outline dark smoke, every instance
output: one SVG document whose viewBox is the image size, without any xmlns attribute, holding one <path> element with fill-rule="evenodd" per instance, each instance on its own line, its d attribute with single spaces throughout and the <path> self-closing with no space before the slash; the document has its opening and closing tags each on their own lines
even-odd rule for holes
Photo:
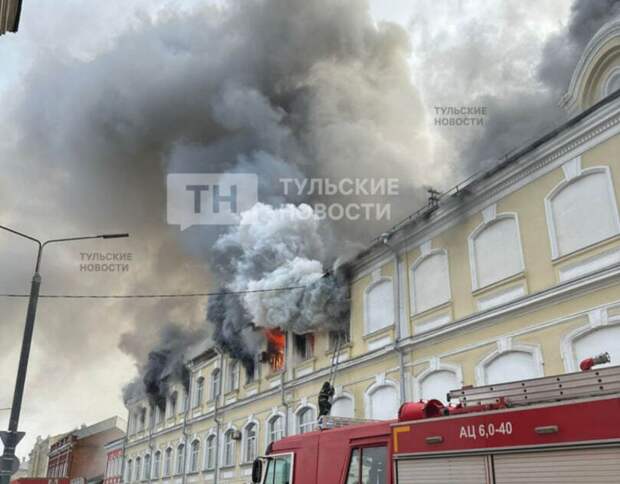
<svg viewBox="0 0 620 484">
<path fill-rule="evenodd" d="M 146 363 L 139 368 L 139 378 L 125 386 L 123 390 L 124 401 L 136 400 L 146 396 L 152 408 L 157 406 L 161 409 L 165 408 L 166 400 L 169 393 L 169 384 L 175 382 L 180 382 L 188 393 L 190 382 L 190 375 L 186 363 L 186 352 L 191 345 L 208 337 L 205 328 L 189 329 L 177 324 L 169 324 L 161 330 L 159 344 L 149 354 Z"/>
</svg>

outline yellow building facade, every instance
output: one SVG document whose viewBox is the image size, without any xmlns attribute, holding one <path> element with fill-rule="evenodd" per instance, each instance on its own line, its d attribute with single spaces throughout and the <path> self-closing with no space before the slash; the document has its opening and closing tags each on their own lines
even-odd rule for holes
<svg viewBox="0 0 620 484">
<path fill-rule="evenodd" d="M 401 401 L 434 398 L 445 400 L 447 391 L 466 385 L 481 385 L 575 371 L 581 359 L 608 351 L 614 364 L 620 362 L 620 89 L 620 22 L 605 25 L 587 46 L 563 102 L 573 117 L 568 123 L 461 187 L 457 187 L 410 220 L 381 237 L 350 263 L 353 271 L 349 338 L 334 357 L 335 337 L 327 333 L 299 340 L 288 334 L 285 370 L 264 362 L 250 380 L 237 363 L 209 348 L 190 358 L 191 379 L 188 395 L 180 384 L 173 385 L 165 411 L 151 409 L 145 401 L 129 402 L 130 421 L 124 468 L 125 483 L 142 481 L 169 484 L 250 482 L 251 462 L 272 440 L 310 430 L 317 417 L 317 395 L 337 359 L 333 415 L 373 419 L 394 418 Z"/>
</svg>

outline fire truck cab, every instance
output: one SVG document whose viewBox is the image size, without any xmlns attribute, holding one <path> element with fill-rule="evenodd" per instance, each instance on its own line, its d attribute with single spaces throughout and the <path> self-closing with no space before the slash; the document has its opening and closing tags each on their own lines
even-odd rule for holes
<svg viewBox="0 0 620 484">
<path fill-rule="evenodd" d="M 456 390 L 449 393 L 449 401 L 460 401 L 457 405 L 446 406 L 436 400 L 403 404 L 397 420 L 364 423 L 328 418 L 319 423 L 319 430 L 285 438 L 272 444 L 265 456 L 256 461 L 253 470 L 253 482 L 264 484 L 442 484 L 583 483 L 620 484 L 620 367 L 608 367 L 602 369 L 490 386 Z"/>
</svg>

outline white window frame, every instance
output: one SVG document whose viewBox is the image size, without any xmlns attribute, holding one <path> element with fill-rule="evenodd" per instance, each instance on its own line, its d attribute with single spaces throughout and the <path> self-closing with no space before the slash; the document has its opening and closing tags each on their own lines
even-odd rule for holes
<svg viewBox="0 0 620 484">
<path fill-rule="evenodd" d="M 376 286 L 388 282 L 392 290 L 392 301 L 394 301 L 394 280 L 390 277 L 373 275 L 373 281 L 365 288 L 363 301 L 364 307 L 364 334 L 367 335 L 383 331 L 394 326 L 396 317 L 394 313 L 395 309 L 393 304 L 391 309 L 392 315 L 392 320 L 388 322 L 380 328 L 371 330 L 370 328 L 369 313 L 369 295 Z"/>
<path fill-rule="evenodd" d="M 354 418 L 356 414 L 356 407 L 354 395 L 348 392 L 342 391 L 342 389 L 338 388 L 337 388 L 335 392 L 334 398 L 332 403 L 332 407 L 333 409 L 333 404 L 338 400 L 349 400 L 352 404 L 353 415 L 352 417 Z"/>
<path fill-rule="evenodd" d="M 588 314 L 588 323 L 573 330 L 563 337 L 561 343 L 561 349 L 564 366 L 567 373 L 579 371 L 579 363 L 576 359 L 574 348 L 574 343 L 581 338 L 586 336 L 591 333 L 601 329 L 620 325 L 620 317 L 609 317 L 606 309 L 592 309 Z"/>
<path fill-rule="evenodd" d="M 283 438 L 286 434 L 286 419 L 284 414 L 276 409 L 273 409 L 271 413 L 266 420 L 265 443 L 266 448 L 270 443 Z M 281 428 L 280 433 L 282 434 L 276 439 L 272 439 L 273 432 L 272 431 L 272 423 L 279 418 Z"/>
<path fill-rule="evenodd" d="M 220 393 L 222 380 L 222 372 L 220 368 L 214 368 L 210 375 L 210 380 L 209 393 L 210 391 L 209 400 L 213 401 L 217 399 Z"/>
<path fill-rule="evenodd" d="M 535 378 L 544 376 L 544 362 L 542 354 L 542 350 L 540 345 L 518 344 L 513 343 L 512 337 L 504 337 L 496 341 L 496 349 L 487 355 L 476 365 L 475 369 L 476 385 L 480 386 L 484 386 L 488 384 L 486 380 L 486 367 L 498 358 L 512 352 L 520 352 L 530 354 L 533 358 L 537 374 Z"/>
<path fill-rule="evenodd" d="M 384 373 L 376 376 L 374 383 L 368 387 L 364 394 L 365 412 L 365 417 L 368 419 L 372 419 L 372 395 L 379 390 L 383 388 L 388 387 L 393 388 L 396 392 L 397 401 L 401 401 L 400 388 L 397 382 L 386 378 Z"/>
<path fill-rule="evenodd" d="M 164 457 L 163 471 L 162 474 L 165 478 L 173 475 L 174 467 L 174 450 L 171 446 L 167 446 L 163 453 Z"/>
<path fill-rule="evenodd" d="M 226 393 L 235 392 L 239 387 L 240 363 L 238 361 L 230 359 L 227 363 L 226 376 Z"/>
<path fill-rule="evenodd" d="M 196 380 L 194 396 L 194 407 L 197 407 L 203 404 L 204 396 L 205 378 L 203 376 L 199 376 Z"/>
<path fill-rule="evenodd" d="M 253 462 L 258 455 L 259 450 L 258 446 L 259 434 L 260 429 L 258 420 L 254 419 L 251 415 L 243 428 L 242 435 L 242 463 L 249 463 Z M 249 455 L 248 450 L 248 432 L 251 426 L 254 426 L 254 456 Z"/>
<path fill-rule="evenodd" d="M 411 286 L 410 284 L 411 310 L 412 314 L 415 314 L 433 310 L 434 309 L 452 301 L 451 280 L 450 275 L 448 251 L 444 248 L 437 248 L 424 253 L 417 258 L 413 263 L 410 268 Z M 447 282 L 448 298 L 445 300 L 432 306 L 425 308 L 421 311 L 417 309 L 415 285 L 415 271 L 423 262 L 432 257 L 439 255 L 439 254 L 443 254 L 447 276 Z"/>
<path fill-rule="evenodd" d="M 613 93 L 610 89 L 612 81 L 618 76 L 620 76 L 620 66 L 616 66 L 611 70 L 606 79 L 602 87 L 602 94 L 601 98 L 607 97 L 609 95 Z"/>
<path fill-rule="evenodd" d="M 585 177 L 598 173 L 603 173 L 606 177 L 610 200 L 612 201 L 613 207 L 612 207 L 615 225 L 615 235 L 620 234 L 620 217 L 610 167 L 603 165 L 582 169 L 580 156 L 563 165 L 564 179 L 553 188 L 547 195 L 544 200 L 546 220 L 551 247 L 552 259 L 557 259 L 579 251 L 587 247 L 583 246 L 565 254 L 560 254 L 555 222 L 553 214 L 553 200 L 563 189 Z"/>
<path fill-rule="evenodd" d="M 413 385 L 413 392 L 414 400 L 418 400 L 422 398 L 422 387 L 425 379 L 437 372 L 449 372 L 454 374 L 459 385 L 462 387 L 464 383 L 462 367 L 459 365 L 450 364 L 442 362 L 439 358 L 435 357 L 430 359 L 428 362 L 428 367 L 417 375 L 412 377 Z"/>
<path fill-rule="evenodd" d="M 179 443 L 176 447 L 175 451 L 174 468 L 174 475 L 182 475 L 185 471 L 184 465 L 185 463 L 185 454 L 187 450 L 184 443 Z"/>
<path fill-rule="evenodd" d="M 189 460 L 189 472 L 194 473 L 199 472 L 200 466 L 200 449 L 201 443 L 200 439 L 197 437 L 191 440 L 189 451 L 190 449 Z M 197 442 L 198 445 L 196 451 L 194 454 L 194 446 Z"/>
<path fill-rule="evenodd" d="M 303 401 L 294 412 L 295 426 L 295 434 L 301 434 L 302 426 L 300 420 L 303 412 L 308 411 L 312 412 L 312 417 L 311 421 L 302 425 L 310 428 L 303 433 L 311 432 L 313 429 L 309 426 L 314 426 L 317 420 L 318 416 L 317 407 L 310 403 Z"/>
<path fill-rule="evenodd" d="M 217 437 L 216 433 L 212 431 L 207 435 L 205 439 L 204 458 L 204 470 L 209 471 L 215 469 L 216 465 L 216 457 Z M 212 459 L 210 458 L 212 455 Z"/>
<path fill-rule="evenodd" d="M 157 480 L 161 478 L 161 468 L 162 458 L 163 452 L 159 449 L 158 448 L 153 455 L 153 460 L 152 479 Z"/>
<path fill-rule="evenodd" d="M 220 463 L 221 467 L 225 467 L 227 468 L 236 466 L 236 441 L 233 437 L 235 432 L 238 432 L 235 426 L 229 425 L 225 432 L 224 432 L 221 444 L 221 454 Z M 228 447 L 227 438 L 228 434 L 231 436 L 230 443 L 230 447 L 231 463 L 226 460 L 227 445 Z"/>
<path fill-rule="evenodd" d="M 517 212 L 504 212 L 497 214 L 495 205 L 487 207 L 482 213 L 483 221 L 472 231 L 468 237 L 468 247 L 470 263 L 472 290 L 475 291 L 492 285 L 514 276 L 525 271 L 525 265 L 519 219 Z M 477 237 L 485 230 L 494 224 L 501 220 L 507 219 L 512 219 L 516 225 L 519 259 L 519 269 L 513 274 L 508 275 L 503 278 L 490 282 L 482 286 L 479 283 L 475 245 Z"/>
</svg>

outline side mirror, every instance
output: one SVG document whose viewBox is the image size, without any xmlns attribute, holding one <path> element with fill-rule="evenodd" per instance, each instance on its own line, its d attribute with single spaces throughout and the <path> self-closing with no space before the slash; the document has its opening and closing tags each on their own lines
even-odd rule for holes
<svg viewBox="0 0 620 484">
<path fill-rule="evenodd" d="M 252 468 L 252 482 L 255 484 L 259 484 L 261 483 L 263 467 L 263 462 L 262 460 L 258 458 L 254 460 Z"/>
</svg>

